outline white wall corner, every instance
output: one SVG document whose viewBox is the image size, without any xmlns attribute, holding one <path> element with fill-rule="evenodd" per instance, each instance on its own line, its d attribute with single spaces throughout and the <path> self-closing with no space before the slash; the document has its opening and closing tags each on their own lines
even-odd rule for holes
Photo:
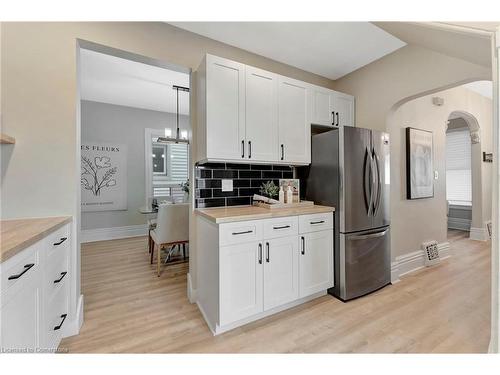
<svg viewBox="0 0 500 375">
<path fill-rule="evenodd" d="M 84 230 L 81 231 L 81 243 L 85 243 L 89 242 L 110 240 L 117 239 L 144 236 L 148 235 L 148 228 L 147 224 L 140 224 L 142 225 L 137 225 L 118 227 L 107 228 L 103 228 Z"/>
<path fill-rule="evenodd" d="M 395 261 L 391 263 L 391 283 L 394 284 L 400 281 L 399 276 L 399 272 L 398 261 Z"/>
<path fill-rule="evenodd" d="M 192 288 L 192 285 L 191 276 L 189 272 L 187 275 L 187 295 L 190 302 L 191 303 L 196 303 L 197 301 L 197 290 Z"/>
<path fill-rule="evenodd" d="M 470 237 L 468 237 L 472 240 L 483 241 L 487 241 L 489 238 L 488 232 L 486 228 L 477 228 L 471 227 L 470 230 Z"/>
</svg>

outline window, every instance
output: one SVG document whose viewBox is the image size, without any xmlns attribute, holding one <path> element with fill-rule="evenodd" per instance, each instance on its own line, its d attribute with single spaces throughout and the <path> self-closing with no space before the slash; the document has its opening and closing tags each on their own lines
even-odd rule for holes
<svg viewBox="0 0 500 375">
<path fill-rule="evenodd" d="M 449 204 L 453 205 L 472 206 L 471 152 L 471 142 L 470 133 L 468 128 L 461 128 L 447 131 L 446 136 L 446 194 Z"/>
<path fill-rule="evenodd" d="M 167 169 L 167 157 L 166 159 L 167 151 L 167 146 L 159 144 L 154 144 L 152 148 L 153 152 L 152 156 L 153 158 L 152 162 L 153 164 L 153 171 L 154 175 L 168 176 Z"/>
</svg>

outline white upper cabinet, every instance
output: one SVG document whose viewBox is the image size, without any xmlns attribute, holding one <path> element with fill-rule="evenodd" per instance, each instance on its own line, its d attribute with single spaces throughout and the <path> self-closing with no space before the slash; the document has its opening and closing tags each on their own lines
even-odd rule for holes
<svg viewBox="0 0 500 375">
<path fill-rule="evenodd" d="M 354 98 L 353 96 L 337 92 L 335 92 L 333 99 L 333 108 L 332 112 L 335 112 L 335 122 L 336 126 L 355 126 L 354 119 Z"/>
<path fill-rule="evenodd" d="M 279 136 L 279 161 L 291 164 L 309 164 L 311 159 L 310 146 L 310 139 L 309 98 L 308 84 L 286 77 L 280 76 L 278 80 L 278 106 Z"/>
<path fill-rule="evenodd" d="M 206 154 L 207 158 L 235 160 L 244 158 L 245 129 L 245 65 L 226 59 L 210 55 L 206 55 Z"/>
<path fill-rule="evenodd" d="M 316 86 L 312 86 L 311 89 L 312 104 L 311 123 L 324 126 L 355 126 L 354 119 L 354 98 L 353 96 Z"/>
<path fill-rule="evenodd" d="M 333 126 L 335 121 L 333 109 L 333 98 L 332 91 L 324 88 L 318 87 L 311 88 L 312 104 L 311 123 L 326 126 Z"/>
<path fill-rule="evenodd" d="M 246 144 L 246 158 L 255 161 L 274 162 L 278 160 L 278 98 L 277 94 L 278 84 L 278 75 L 269 72 L 248 66 L 246 66 L 246 130 L 245 134 Z"/>
</svg>

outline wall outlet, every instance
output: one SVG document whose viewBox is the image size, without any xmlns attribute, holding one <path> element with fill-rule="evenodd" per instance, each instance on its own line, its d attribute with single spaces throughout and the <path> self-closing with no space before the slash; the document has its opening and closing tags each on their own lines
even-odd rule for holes
<svg viewBox="0 0 500 375">
<path fill-rule="evenodd" d="M 231 179 L 222 179 L 222 191 L 224 192 L 233 191 L 233 180 Z"/>
<path fill-rule="evenodd" d="M 438 180 L 439 176 L 438 172 L 436 169 L 434 172 L 434 179 L 437 180 Z"/>
</svg>

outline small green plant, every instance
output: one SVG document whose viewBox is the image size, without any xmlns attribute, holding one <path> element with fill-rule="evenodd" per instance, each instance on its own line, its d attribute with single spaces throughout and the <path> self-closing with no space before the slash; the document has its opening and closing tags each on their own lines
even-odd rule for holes
<svg viewBox="0 0 500 375">
<path fill-rule="evenodd" d="M 189 194 L 190 188 L 190 183 L 189 178 L 187 181 L 180 184 L 181 189 L 186 193 Z"/>
<path fill-rule="evenodd" d="M 263 183 L 260 189 L 261 194 L 267 197 L 272 198 L 277 197 L 279 193 L 279 187 L 275 185 L 273 181 L 268 181 L 264 183 Z"/>
</svg>

